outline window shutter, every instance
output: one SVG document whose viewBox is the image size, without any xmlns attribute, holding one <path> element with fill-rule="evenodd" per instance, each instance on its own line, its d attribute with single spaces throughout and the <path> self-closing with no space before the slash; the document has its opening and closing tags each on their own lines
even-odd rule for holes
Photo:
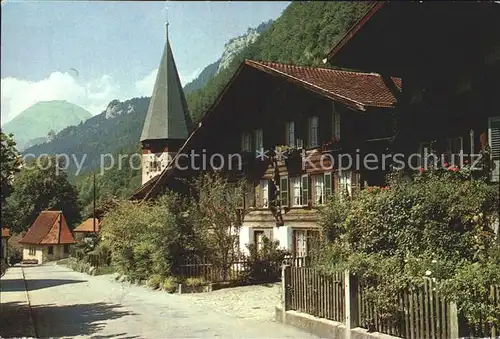
<svg viewBox="0 0 500 339">
<path fill-rule="evenodd" d="M 317 195 L 316 188 L 316 177 L 315 175 L 311 175 L 310 180 L 310 192 L 311 192 L 310 196 L 312 200 L 311 200 L 314 205 L 316 202 L 316 193 Z"/>
<path fill-rule="evenodd" d="M 281 177 L 280 180 L 280 197 L 281 205 L 284 206 L 288 206 L 288 177 Z"/>
<path fill-rule="evenodd" d="M 491 157 L 494 159 L 500 159 L 500 117 L 491 117 L 493 118 L 489 118 L 489 132 L 488 130 L 489 138 L 489 143 L 491 150 Z"/>
<path fill-rule="evenodd" d="M 302 190 L 302 205 L 308 205 L 309 193 L 309 178 L 307 175 L 303 175 L 305 176 L 302 176 L 302 184 L 301 186 Z"/>
<path fill-rule="evenodd" d="M 324 185 L 325 195 L 325 199 L 329 199 L 331 197 L 332 193 L 332 176 L 330 172 L 328 173 L 324 173 Z"/>
</svg>

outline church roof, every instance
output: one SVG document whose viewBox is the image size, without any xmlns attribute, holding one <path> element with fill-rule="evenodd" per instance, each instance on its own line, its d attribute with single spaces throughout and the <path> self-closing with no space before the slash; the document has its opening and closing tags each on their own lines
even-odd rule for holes
<svg viewBox="0 0 500 339">
<path fill-rule="evenodd" d="M 167 35 L 167 40 L 165 45 L 152 95 L 141 135 L 140 141 L 164 139 L 186 139 L 191 122 L 185 97 L 178 73 L 169 41 Z"/>
<path fill-rule="evenodd" d="M 42 211 L 38 216 L 34 223 L 31 226 L 20 242 L 24 244 L 44 244 L 48 245 L 63 244 L 71 244 L 75 243 L 72 233 L 67 224 L 64 216 L 61 211 Z"/>
</svg>

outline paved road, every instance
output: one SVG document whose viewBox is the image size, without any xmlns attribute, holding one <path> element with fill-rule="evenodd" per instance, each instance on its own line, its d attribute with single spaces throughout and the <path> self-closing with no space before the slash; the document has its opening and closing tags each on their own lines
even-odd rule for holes
<svg viewBox="0 0 500 339">
<path fill-rule="evenodd" d="M 39 337 L 112 338 L 283 338 L 317 338 L 294 328 L 271 321 L 241 318 L 241 314 L 230 315 L 209 307 L 205 304 L 201 305 L 181 295 L 172 295 L 159 291 L 152 291 L 147 288 L 114 281 L 111 276 L 102 276 L 94 277 L 72 271 L 65 267 L 53 265 L 23 268 L 27 283 L 35 327 Z"/>
</svg>

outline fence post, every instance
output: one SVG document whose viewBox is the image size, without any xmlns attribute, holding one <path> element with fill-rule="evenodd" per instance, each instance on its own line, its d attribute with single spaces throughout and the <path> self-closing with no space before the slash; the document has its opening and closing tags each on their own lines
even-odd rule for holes
<svg viewBox="0 0 500 339">
<path fill-rule="evenodd" d="M 345 339 L 351 339 L 351 329 L 359 326 L 358 321 L 358 308 L 357 293 L 358 281 L 357 276 L 351 274 L 350 270 L 344 270 L 344 282 L 345 320 Z"/>
<path fill-rule="evenodd" d="M 458 313 L 457 306 L 455 302 L 450 302 L 449 305 L 448 319 L 449 329 L 449 334 L 451 339 L 455 339 L 460 338 L 459 333 L 459 328 Z"/>
<path fill-rule="evenodd" d="M 281 278 L 282 282 L 281 304 L 283 312 L 284 317 L 285 313 L 289 308 L 288 288 L 287 287 L 290 283 L 289 279 L 290 275 L 291 266 L 286 264 L 282 265 L 282 274 Z"/>
</svg>

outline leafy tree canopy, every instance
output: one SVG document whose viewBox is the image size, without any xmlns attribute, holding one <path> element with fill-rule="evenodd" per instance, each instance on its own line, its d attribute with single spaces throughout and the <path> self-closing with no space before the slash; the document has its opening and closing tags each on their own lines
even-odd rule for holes
<svg viewBox="0 0 500 339">
<path fill-rule="evenodd" d="M 6 209 L 10 227 L 13 231 L 20 232 L 28 229 L 42 210 L 61 210 L 65 216 L 70 227 L 74 226 L 81 218 L 81 209 L 76 188 L 67 180 L 67 175 L 62 169 L 62 164 L 56 164 L 56 157 L 50 157 L 44 156 L 25 166 L 13 182 L 13 186 L 14 190 L 7 200 Z"/>
</svg>

